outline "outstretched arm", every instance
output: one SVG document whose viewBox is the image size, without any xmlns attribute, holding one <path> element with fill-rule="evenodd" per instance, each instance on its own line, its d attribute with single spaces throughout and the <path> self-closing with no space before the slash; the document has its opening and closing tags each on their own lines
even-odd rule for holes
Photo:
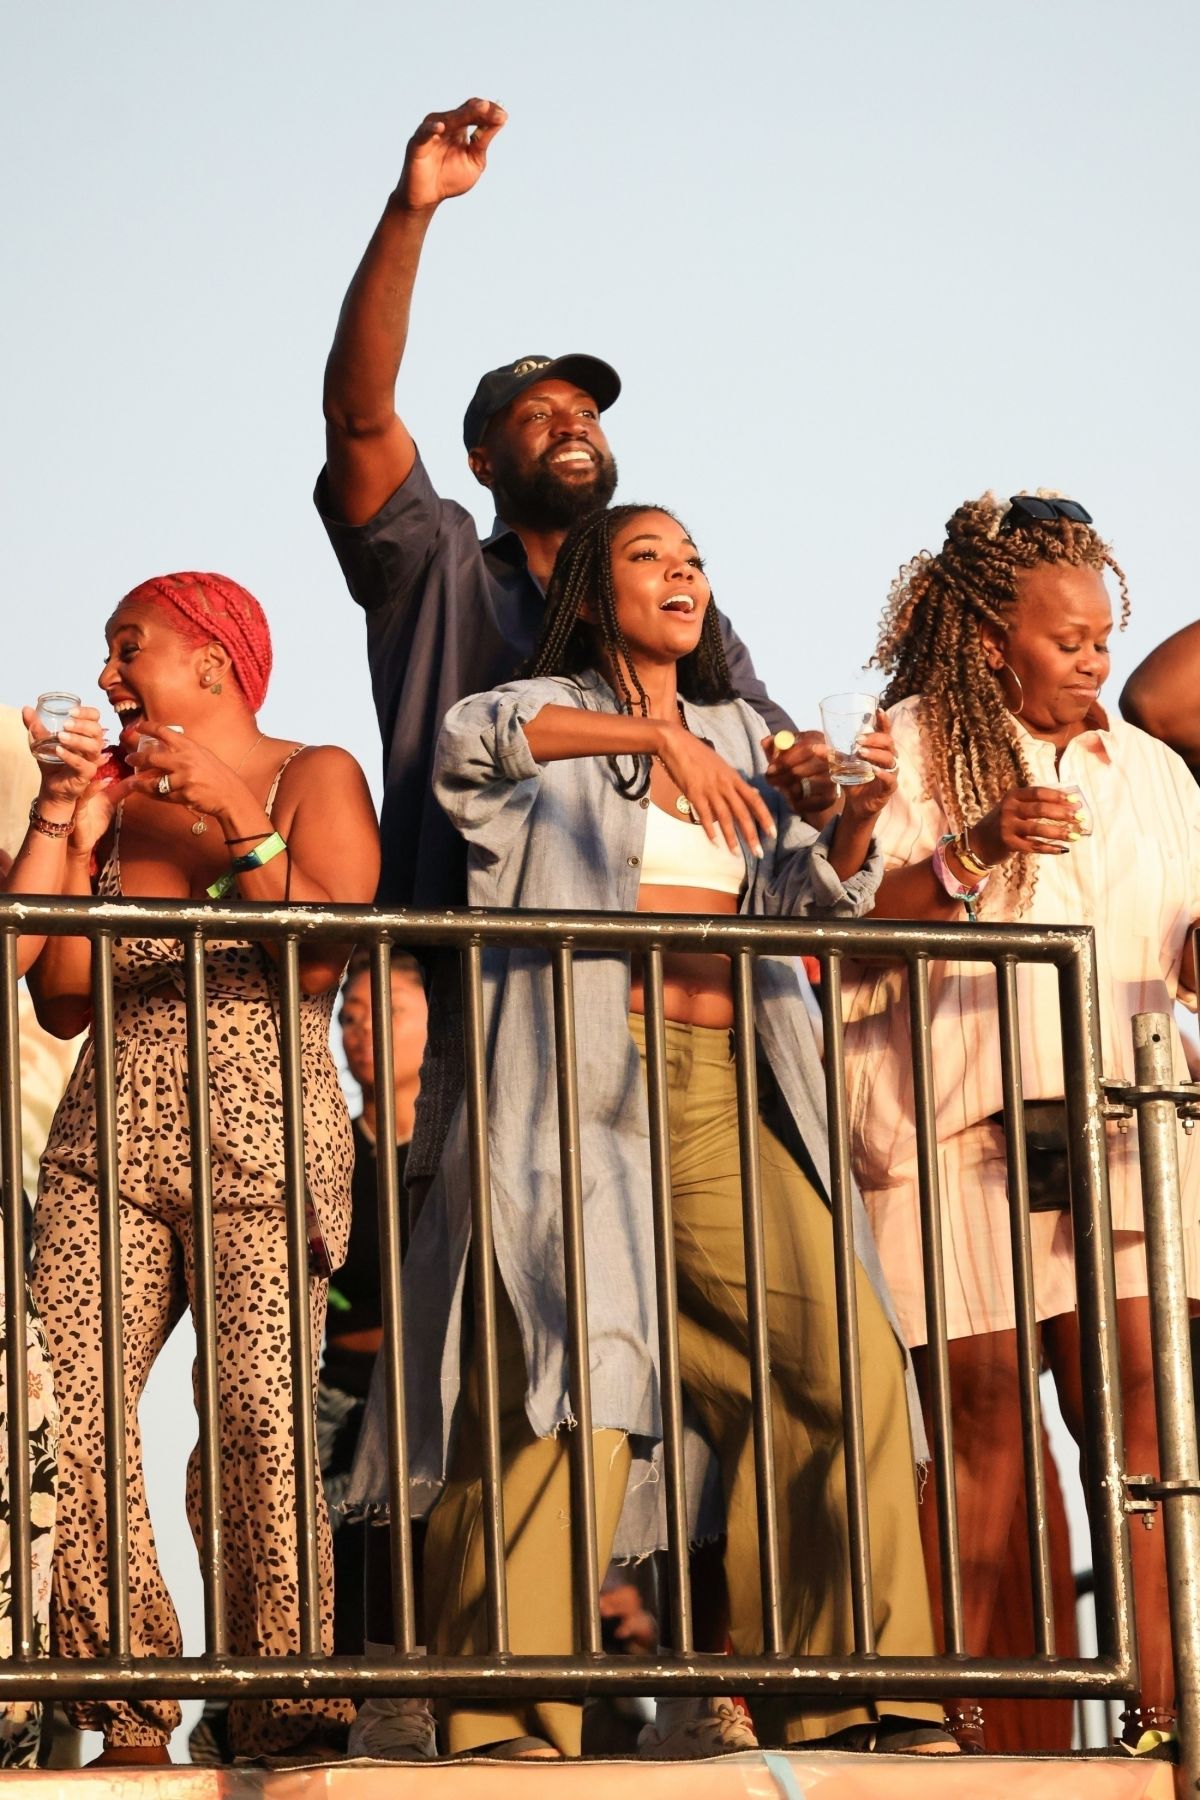
<svg viewBox="0 0 1200 1800">
<path fill-rule="evenodd" d="M 1149 654 L 1128 679 L 1120 697 L 1120 708 L 1124 718 L 1175 749 L 1196 775 L 1200 775 L 1200 704 L 1196 701 L 1200 686 L 1200 620 L 1177 631 Z"/>
<path fill-rule="evenodd" d="M 367 522 L 406 479 L 416 458 L 415 443 L 395 408 L 395 386 L 407 340 L 411 300 L 426 231 L 440 202 L 471 190 L 484 170 L 489 143 L 506 121 L 505 111 L 493 102 L 473 98 L 450 112 L 429 114 L 409 141 L 401 176 L 345 296 L 325 374 L 324 408 L 327 430 L 327 469 L 330 496 L 343 521 L 354 526 Z"/>
</svg>

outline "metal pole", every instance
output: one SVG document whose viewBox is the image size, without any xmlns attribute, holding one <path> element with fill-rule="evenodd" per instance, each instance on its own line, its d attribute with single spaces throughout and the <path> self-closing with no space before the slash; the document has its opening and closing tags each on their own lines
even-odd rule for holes
<svg viewBox="0 0 1200 1800">
<path fill-rule="evenodd" d="M 482 1489 L 481 1530 L 485 1554 L 486 1610 L 489 1647 L 498 1656 L 508 1653 L 508 1613 L 498 1346 L 498 1321 L 488 1125 L 488 1098 L 481 946 L 477 940 L 464 945 L 462 955 L 465 1069 L 470 1175 L 475 1348 L 481 1441 Z"/>
<path fill-rule="evenodd" d="M 300 1034 L 300 973 L 298 940 L 291 936 L 283 941 L 279 967 L 280 1040 L 283 1122 L 289 1330 L 296 1517 L 299 1646 L 303 1655 L 321 1654 L 321 1595 L 317 1555 L 316 1508 L 317 1461 L 315 1443 L 313 1357 L 310 1305 L 310 1282 L 306 1203 L 307 1189 L 303 1113 L 303 1075 Z"/>
<path fill-rule="evenodd" d="M 185 963 L 188 1070 L 187 1092 L 193 1208 L 194 1320 L 196 1336 L 196 1387 L 199 1415 L 199 1443 L 201 1462 L 201 1563 L 204 1597 L 206 1651 L 224 1657 L 228 1648 L 224 1586 L 220 1462 L 220 1376 L 217 1349 L 217 1300 L 216 1296 L 206 988 L 205 939 L 195 931 L 186 940 Z"/>
<path fill-rule="evenodd" d="M 1015 1307 L 1026 1514 L 1031 1576 L 1031 1596 L 1036 1650 L 1039 1655 L 1054 1656 L 1055 1640 L 1047 1521 L 1043 1430 L 1039 1388 L 1041 1352 L 1033 1274 L 1018 1002 L 1015 959 L 1006 955 L 997 966 L 998 1005 Z"/>
<path fill-rule="evenodd" d="M 1086 1451 L 1081 1459 L 1093 1551 L 1097 1638 L 1101 1653 L 1127 1669 L 1129 1690 L 1136 1690 L 1137 1676 L 1128 1522 L 1123 1484 L 1125 1462 L 1119 1384 L 1119 1351 L 1102 1091 L 1099 1073 L 1099 1018 L 1094 943 L 1090 928 L 1079 932 L 1075 955 L 1058 967 L 1062 1045 Z"/>
<path fill-rule="evenodd" d="M 874 1655 L 876 1647 L 860 1346 L 857 1298 L 857 1267 L 852 1210 L 852 1182 L 842 1000 L 841 955 L 835 951 L 823 960 L 821 988 L 825 1052 L 826 1093 L 839 1360 L 842 1407 L 851 1593 L 856 1654 Z"/>
<path fill-rule="evenodd" d="M 403 1360 L 403 1297 L 400 1271 L 404 1237 L 396 1155 L 395 1092 L 392 1030 L 391 945 L 382 937 L 371 948 L 371 980 L 375 1093 L 376 1097 L 377 1196 L 384 1340 L 382 1353 L 387 1408 L 389 1495 L 393 1647 L 406 1656 L 414 1652 L 418 1634 L 412 1551 Z"/>
<path fill-rule="evenodd" d="M 955 1470 L 936 1125 L 936 1099 L 931 1050 L 931 1006 L 928 957 L 920 952 L 909 959 L 910 1012 L 919 1187 L 936 1496 L 940 1549 L 941 1592 L 946 1650 L 952 1655 L 963 1656 L 966 1652 Z"/>
<path fill-rule="evenodd" d="M 1160 1479 L 1176 1689 L 1181 1766 L 1189 1793 L 1200 1793 L 1200 1462 L 1198 1458 L 1177 1147 L 1178 1125 L 1174 1100 L 1139 1100 L 1137 1110 L 1151 1322 Z M 1170 1022 L 1165 1014 L 1141 1013 L 1133 1021 L 1135 1081 L 1139 1088 L 1174 1087 Z"/>
<path fill-rule="evenodd" d="M 598 1602 L 602 1572 L 598 1567 L 585 1246 L 572 950 L 566 942 L 556 945 L 553 952 L 553 979 L 557 1086 L 570 1390 L 575 1423 L 568 1435 L 571 1487 L 571 1515 L 574 1594 L 579 1649 L 586 1655 L 601 1655 L 602 1633 Z"/>
<path fill-rule="evenodd" d="M 783 1653 L 784 1643 L 772 1405 L 773 1401 L 764 1226 L 758 1128 L 759 1123 L 753 1005 L 753 960 L 749 952 L 738 950 L 733 958 L 736 1076 L 749 1361 L 763 1623 L 763 1644 L 767 1655 Z"/>
<path fill-rule="evenodd" d="M 7 1451 L 10 1544 L 11 1646 L 15 1660 L 26 1660 L 35 1654 L 31 1551 L 31 1489 L 29 1475 L 29 1423 L 26 1324 L 25 1222 L 22 1183 L 19 1019 L 17 995 L 17 932 L 6 929 L 0 937 L 0 1112 L 0 1193 L 3 1197 L 6 1358 L 8 1414 Z"/>
<path fill-rule="evenodd" d="M 130 1655 L 130 1607 L 123 1313 L 115 1058 L 113 970 L 113 935 L 100 931 L 94 940 L 92 958 L 92 1010 L 99 1203 L 99 1234 L 106 1481 L 105 1494 L 110 1653 L 119 1659 Z"/>
<path fill-rule="evenodd" d="M 670 1109 L 663 983 L 663 951 L 651 945 L 643 960 L 646 1060 L 660 1372 L 667 1525 L 667 1566 L 671 1644 L 677 1656 L 689 1656 L 694 1648 L 684 1464 L 682 1392 L 678 1324 L 678 1295 L 674 1240 L 670 1151 Z"/>
</svg>

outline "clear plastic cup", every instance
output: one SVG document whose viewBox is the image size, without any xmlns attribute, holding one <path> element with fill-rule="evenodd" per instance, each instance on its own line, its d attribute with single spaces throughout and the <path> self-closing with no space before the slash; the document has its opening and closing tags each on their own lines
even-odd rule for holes
<svg viewBox="0 0 1200 1800">
<path fill-rule="evenodd" d="M 63 760 L 58 753 L 58 733 L 64 726 L 71 712 L 81 704 L 80 696 L 62 691 L 49 691 L 38 696 L 35 709 L 38 721 L 51 735 L 39 741 L 32 751 L 35 758 L 42 764 L 60 766 Z"/>
<path fill-rule="evenodd" d="M 1081 788 L 1075 784 L 1063 784 L 1060 789 L 1064 795 L 1073 797 L 1076 803 L 1076 809 L 1072 837 L 1087 837 L 1093 834 L 1094 824 L 1091 804 Z"/>
<path fill-rule="evenodd" d="M 135 747 L 135 753 L 157 747 L 161 740 L 152 734 L 142 733 L 138 738 Z M 163 728 L 168 731 L 184 734 L 184 729 L 181 725 L 169 724 Z"/>
<path fill-rule="evenodd" d="M 877 696 L 865 693 L 842 693 L 828 696 L 819 703 L 823 733 L 833 753 L 829 775 L 836 784 L 843 787 L 862 785 L 874 779 L 875 771 L 872 765 L 857 754 L 860 737 L 875 728 L 879 702 Z"/>
</svg>

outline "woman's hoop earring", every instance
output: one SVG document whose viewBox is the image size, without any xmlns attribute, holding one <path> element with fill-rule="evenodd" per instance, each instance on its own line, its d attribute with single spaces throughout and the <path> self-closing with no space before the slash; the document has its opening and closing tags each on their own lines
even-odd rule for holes
<svg viewBox="0 0 1200 1800">
<path fill-rule="evenodd" d="M 1019 717 L 1023 711 L 1025 702 L 1023 685 L 1018 674 L 1006 661 L 1002 659 L 1000 667 L 1007 670 L 1018 687 L 1019 703 L 1016 708 L 1010 708 L 1014 717 Z"/>
</svg>

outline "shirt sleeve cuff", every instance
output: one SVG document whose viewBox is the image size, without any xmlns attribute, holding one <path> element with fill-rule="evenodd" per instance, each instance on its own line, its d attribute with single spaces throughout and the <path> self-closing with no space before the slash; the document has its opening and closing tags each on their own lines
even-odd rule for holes
<svg viewBox="0 0 1200 1800">
<path fill-rule="evenodd" d="M 811 847 L 810 877 L 816 909 L 859 916 L 870 908 L 884 873 L 884 860 L 873 837 L 862 867 L 844 882 L 831 864 L 830 857 L 833 836 L 837 822 L 835 818 L 825 826 Z"/>
</svg>

